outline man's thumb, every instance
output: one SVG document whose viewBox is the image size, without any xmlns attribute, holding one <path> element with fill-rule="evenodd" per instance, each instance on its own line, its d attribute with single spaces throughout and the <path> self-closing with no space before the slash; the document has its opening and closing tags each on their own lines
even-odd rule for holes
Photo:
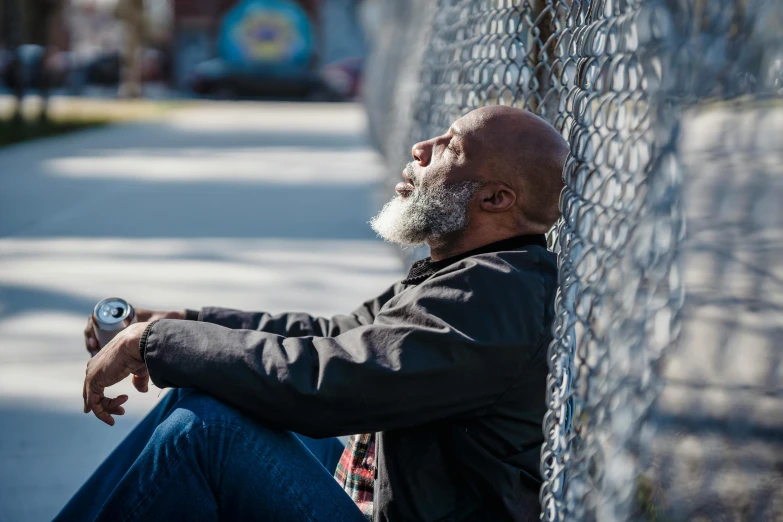
<svg viewBox="0 0 783 522">
<path fill-rule="evenodd" d="M 145 393 L 148 391 L 149 379 L 149 375 L 146 367 L 145 367 L 134 373 L 132 380 L 134 387 L 140 392 Z"/>
</svg>

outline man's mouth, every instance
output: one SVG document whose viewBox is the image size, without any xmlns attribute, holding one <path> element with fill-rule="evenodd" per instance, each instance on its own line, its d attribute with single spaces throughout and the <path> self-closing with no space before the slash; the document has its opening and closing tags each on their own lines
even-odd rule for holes
<svg viewBox="0 0 783 522">
<path fill-rule="evenodd" d="M 396 185 L 395 189 L 400 195 L 404 196 L 408 195 L 415 190 L 415 187 L 412 180 L 408 174 L 404 171 L 402 175 L 405 181 L 401 182 Z"/>
<path fill-rule="evenodd" d="M 411 184 L 407 182 L 401 182 L 396 185 L 395 190 L 401 195 L 406 196 L 415 190 L 415 187 Z"/>
</svg>

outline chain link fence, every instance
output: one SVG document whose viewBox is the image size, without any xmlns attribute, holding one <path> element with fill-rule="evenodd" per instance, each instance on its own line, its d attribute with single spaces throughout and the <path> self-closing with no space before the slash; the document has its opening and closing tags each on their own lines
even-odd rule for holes
<svg viewBox="0 0 783 522">
<path fill-rule="evenodd" d="M 560 287 L 556 302 L 555 338 L 549 350 L 548 412 L 544 420 L 542 520 L 783 521 L 783 137 L 783 1 L 774 0 L 389 0 L 380 2 L 387 22 L 378 34 L 367 78 L 366 97 L 372 132 L 388 163 L 390 184 L 397 181 L 413 143 L 442 133 L 454 120 L 480 105 L 502 104 L 525 108 L 549 120 L 569 141 L 572 153 L 564 171 L 563 216 L 550 241 L 560 255 Z"/>
</svg>

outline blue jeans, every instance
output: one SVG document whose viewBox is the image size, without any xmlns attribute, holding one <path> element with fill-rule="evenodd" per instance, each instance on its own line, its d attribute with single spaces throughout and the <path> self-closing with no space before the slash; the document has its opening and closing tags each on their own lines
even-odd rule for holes
<svg viewBox="0 0 783 522">
<path fill-rule="evenodd" d="M 343 447 L 336 439 L 313 440 L 268 426 L 205 394 L 189 389 L 175 389 L 168 394 L 101 465 L 54 520 L 102 520 L 115 522 L 134 520 L 186 520 L 190 522 L 213 520 L 335 521 L 366 522 L 364 516 L 332 476 Z"/>
</svg>

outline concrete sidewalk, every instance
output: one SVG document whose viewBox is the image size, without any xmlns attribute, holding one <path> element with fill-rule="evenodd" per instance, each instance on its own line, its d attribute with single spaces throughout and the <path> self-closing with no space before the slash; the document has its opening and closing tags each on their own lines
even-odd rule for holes
<svg viewBox="0 0 783 522">
<path fill-rule="evenodd" d="M 49 520 L 104 458 L 160 397 L 157 388 L 141 396 L 126 381 L 111 393 L 130 393 L 126 415 L 112 428 L 81 412 L 81 385 L 87 358 L 80 333 L 95 301 L 117 294 L 140 306 L 159 308 L 199 308 L 202 304 L 277 311 L 296 309 L 322 314 L 348 311 L 401 277 L 402 266 L 393 249 L 376 239 L 366 223 L 377 207 L 381 171 L 379 159 L 366 143 L 362 108 L 351 105 L 225 103 L 169 112 L 158 121 L 105 128 L 0 150 L 0 466 L 0 522 Z"/>
</svg>

